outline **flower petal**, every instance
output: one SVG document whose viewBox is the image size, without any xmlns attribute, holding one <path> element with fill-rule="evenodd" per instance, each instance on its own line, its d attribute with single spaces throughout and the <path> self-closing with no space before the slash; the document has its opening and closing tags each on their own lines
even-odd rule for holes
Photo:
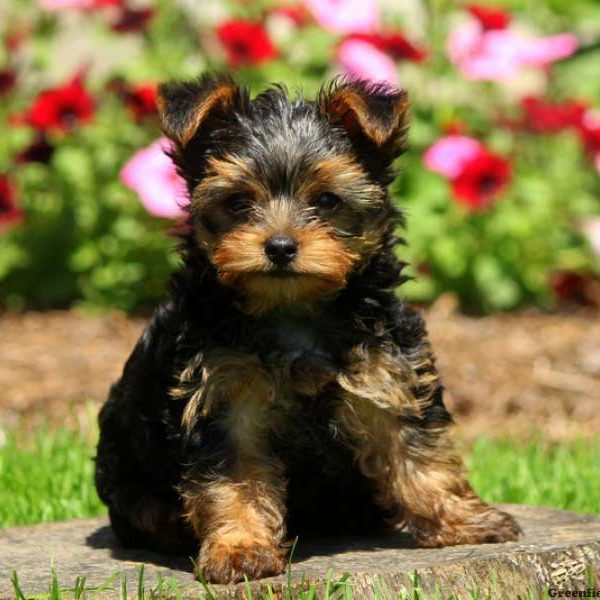
<svg viewBox="0 0 600 600">
<path fill-rule="evenodd" d="M 147 211 L 151 214 L 160 217 L 173 218 L 183 215 L 183 207 L 187 202 L 186 190 L 184 181 L 176 172 L 175 166 L 165 152 L 168 150 L 170 142 L 165 138 L 161 138 L 152 144 L 134 154 L 120 172 L 120 179 L 125 185 L 136 192 Z"/>
<path fill-rule="evenodd" d="M 449 179 L 453 179 L 459 176 L 463 169 L 464 165 L 478 155 L 483 149 L 483 145 L 478 141 L 470 137 L 459 135 L 451 135 L 440 139 L 433 144 L 424 154 L 423 159 L 425 166 L 429 169 L 443 175 Z"/>
<path fill-rule="evenodd" d="M 375 30 L 379 22 L 379 13 L 375 0 L 304 0 L 305 5 L 309 8 L 317 22 L 324 28 L 332 32 L 341 34 L 364 33 Z"/>
<path fill-rule="evenodd" d="M 397 86 L 398 82 L 398 77 L 395 63 L 388 55 L 382 52 L 371 44 L 362 40 L 354 39 L 348 39 L 339 46 L 337 54 L 337 61 L 342 71 L 350 76 L 375 82 L 384 82 L 392 85 Z"/>
</svg>

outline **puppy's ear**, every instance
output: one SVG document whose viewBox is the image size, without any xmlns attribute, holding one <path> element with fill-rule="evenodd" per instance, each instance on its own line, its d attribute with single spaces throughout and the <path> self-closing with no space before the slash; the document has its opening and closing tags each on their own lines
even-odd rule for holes
<svg viewBox="0 0 600 600">
<path fill-rule="evenodd" d="M 188 144 L 201 127 L 208 126 L 216 126 L 220 122 L 227 120 L 228 115 L 243 104 L 243 92 L 230 77 L 223 76 L 204 76 L 197 80 L 190 82 L 169 82 L 160 85 L 158 89 L 158 106 L 161 125 L 165 135 L 182 147 Z"/>
<path fill-rule="evenodd" d="M 360 147 L 366 142 L 374 145 L 379 151 L 384 159 L 391 161 L 405 150 L 408 126 L 408 100 L 406 92 L 383 84 L 375 84 L 363 81 L 352 81 L 338 80 L 320 92 L 317 102 L 321 115 L 328 119 L 330 123 L 342 127 L 354 143 Z"/>
</svg>

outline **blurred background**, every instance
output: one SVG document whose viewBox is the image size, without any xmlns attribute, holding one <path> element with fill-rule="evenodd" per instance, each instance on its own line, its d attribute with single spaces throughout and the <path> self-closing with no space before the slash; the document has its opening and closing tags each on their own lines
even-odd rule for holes
<svg viewBox="0 0 600 600">
<path fill-rule="evenodd" d="M 481 487 L 491 471 L 507 480 L 489 492 L 495 499 L 539 502 L 600 511 L 600 491 L 577 504 L 577 491 L 556 499 L 542 482 L 546 468 L 576 475 L 600 460 L 600 321 L 600 4 L 595 0 L 500 0 L 476 4 L 451 0 L 139 0 L 5 0 L 0 6 L 0 475 L 0 482 L 32 486 L 21 466 L 42 481 L 46 470 L 75 472 L 39 512 L 27 499 L 14 513 L 0 508 L 0 525 L 79 515 L 101 510 L 91 488 L 85 505 L 71 504 L 89 480 L 97 408 L 120 371 L 151 309 L 164 298 L 166 277 L 179 264 L 169 230 L 181 216 L 182 186 L 163 150 L 168 147 L 158 128 L 155 98 L 156 83 L 170 78 L 191 78 L 207 70 L 230 71 L 256 93 L 275 81 L 310 97 L 330 78 L 343 73 L 407 88 L 413 103 L 409 150 L 398 162 L 399 176 L 391 188 L 393 201 L 408 215 L 407 246 L 398 250 L 414 278 L 398 293 L 423 307 L 457 422 L 458 438 L 484 456 L 472 464 Z M 510 481 L 522 468 L 521 488 Z"/>
</svg>

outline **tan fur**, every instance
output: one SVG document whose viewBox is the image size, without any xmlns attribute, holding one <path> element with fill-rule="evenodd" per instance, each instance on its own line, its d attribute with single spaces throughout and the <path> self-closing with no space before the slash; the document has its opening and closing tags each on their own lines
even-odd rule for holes
<svg viewBox="0 0 600 600">
<path fill-rule="evenodd" d="M 297 196 L 307 201 L 324 191 L 334 191 L 344 198 L 348 198 L 358 207 L 369 207 L 382 205 L 384 198 L 381 188 L 371 181 L 363 168 L 351 154 L 341 154 L 313 163 L 302 175 L 297 184 Z"/>
<path fill-rule="evenodd" d="M 227 197 L 233 194 L 240 194 L 254 200 L 268 197 L 268 190 L 255 175 L 248 164 L 239 157 L 234 155 L 230 155 L 219 159 L 212 157 L 208 159 L 206 174 L 201 183 L 194 189 L 192 197 L 192 204 L 197 212 L 201 214 L 211 213 L 225 219 L 224 214 Z M 219 237 L 209 231 L 199 222 L 196 227 L 196 239 L 198 243 L 209 255 L 213 253 L 219 242 Z"/>
<path fill-rule="evenodd" d="M 286 227 L 282 219 L 272 218 L 281 228 L 266 228 L 264 224 L 239 227 L 223 237 L 218 248 L 212 256 L 213 263 L 217 268 L 221 282 L 240 289 L 247 298 L 246 312 L 257 314 L 282 306 L 294 306 L 298 311 L 305 305 L 329 296 L 344 287 L 347 275 L 357 258 L 356 254 L 336 239 L 326 227 L 312 223 L 300 229 Z M 265 241 L 276 233 L 284 233 L 294 238 L 299 244 L 298 255 L 292 266 L 295 277 L 278 279 L 268 275 L 270 266 L 264 250 Z"/>
<path fill-rule="evenodd" d="M 182 491 L 186 516 L 202 543 L 197 567 L 212 581 L 224 582 L 238 579 L 242 573 L 253 573 L 255 577 L 279 573 L 284 568 L 283 547 L 285 508 L 285 486 L 282 465 L 268 454 L 267 438 L 270 427 L 275 426 L 276 414 L 272 412 L 272 404 L 277 391 L 272 376 L 262 369 L 257 357 L 229 352 L 218 352 L 202 357 L 202 384 L 188 403 L 184 417 L 184 425 L 188 430 L 195 420 L 195 415 L 211 410 L 217 402 L 227 402 L 223 425 L 237 459 L 229 477 L 204 478 L 197 481 L 186 481 Z M 247 563 L 248 557 L 254 557 L 251 567 Z M 188 377 L 194 369 L 181 375 Z"/>
<path fill-rule="evenodd" d="M 356 254 L 342 244 L 327 227 L 312 223 L 302 229 L 294 232 L 294 237 L 298 241 L 300 250 L 294 266 L 296 272 L 321 278 L 328 281 L 333 291 L 337 291 L 345 285 L 348 272 L 358 258 Z"/>
<path fill-rule="evenodd" d="M 200 353 L 195 356 L 180 374 L 178 385 L 171 390 L 171 397 L 188 399 L 183 415 L 182 422 L 185 431 L 189 434 L 198 417 L 208 415 L 218 403 L 224 402 L 235 406 L 260 404 L 262 408 L 272 404 L 277 393 L 276 383 L 271 374 L 264 370 L 257 356 L 228 350 L 215 349 L 208 353 Z M 235 372 L 235 377 L 230 376 Z"/>
<path fill-rule="evenodd" d="M 416 377 L 411 365 L 398 349 L 381 347 L 369 348 L 358 346 L 350 354 L 351 366 L 345 371 L 339 374 L 338 382 L 343 390 L 352 398 L 359 397 L 367 400 L 379 408 L 397 415 L 412 416 L 419 416 L 421 409 L 412 389 L 416 383 Z"/>
<path fill-rule="evenodd" d="M 256 226 L 246 226 L 237 228 L 223 236 L 217 249 L 212 256 L 212 261 L 218 271 L 221 282 L 227 285 L 235 284 L 236 275 L 242 273 L 248 273 L 265 272 L 269 267 L 269 262 L 264 249 L 264 245 L 271 232 L 262 227 Z"/>
<path fill-rule="evenodd" d="M 422 546 L 437 546 L 517 539 L 519 530 L 510 517 L 486 504 L 477 497 L 466 480 L 462 463 L 456 454 L 445 426 L 432 423 L 425 430 L 405 418 L 418 417 L 429 401 L 437 380 L 429 352 L 407 359 L 379 349 L 370 352 L 358 351 L 354 369 L 337 378 L 344 392 L 337 417 L 353 448 L 356 462 L 363 473 L 376 484 L 378 504 L 396 514 L 392 523 L 398 528 L 405 526 Z M 432 368 L 423 370 L 428 364 Z"/>
<path fill-rule="evenodd" d="M 333 226 L 343 231 L 353 228 L 351 219 L 356 219 L 356 214 L 349 214 L 345 207 L 349 206 L 354 210 L 369 212 L 360 223 L 360 231 L 344 239 L 344 244 L 353 252 L 362 257 L 363 262 L 376 251 L 379 246 L 386 221 L 387 213 L 384 207 L 384 194 L 381 188 L 373 183 L 355 157 L 349 154 L 341 154 L 315 163 L 308 168 L 298 182 L 297 195 L 307 203 L 323 192 L 334 192 L 343 199 L 342 208 L 329 217 Z"/>
<path fill-rule="evenodd" d="M 393 153 L 397 152 L 404 143 L 404 139 L 408 125 L 407 121 L 408 101 L 407 95 L 403 92 L 398 95 L 393 105 L 393 117 L 391 123 L 382 123 L 369 107 L 363 95 L 358 91 L 350 87 L 341 86 L 328 95 L 321 98 L 321 110 L 328 114 L 333 121 L 341 123 L 350 134 L 364 133 L 376 144 L 381 148 L 385 146 L 390 146 L 389 151 Z"/>
<path fill-rule="evenodd" d="M 216 198 L 219 202 L 223 195 L 227 195 L 235 192 L 245 194 L 257 199 L 268 198 L 268 189 L 255 174 L 250 165 L 238 156 L 232 154 L 222 158 L 210 157 L 207 162 L 206 175 L 194 191 L 192 201 L 201 209 L 206 209 L 206 199 Z"/>
<path fill-rule="evenodd" d="M 232 83 L 224 83 L 216 89 L 198 105 L 196 110 L 191 116 L 183 135 L 181 142 L 184 146 L 187 144 L 211 112 L 216 109 L 225 110 L 231 105 L 237 93 L 237 87 Z"/>
<path fill-rule="evenodd" d="M 354 211 L 367 211 L 368 215 L 360 224 L 360 231 L 344 239 L 343 246 L 351 252 L 366 258 L 378 248 L 386 218 L 383 190 L 371 181 L 360 164 L 348 153 L 315 162 L 299 174 L 294 182 L 291 197 L 272 198 L 269 191 L 250 165 L 237 155 L 209 159 L 206 175 L 193 193 L 192 203 L 200 213 L 210 213 L 219 217 L 228 196 L 238 194 L 248 197 L 252 203 L 253 226 L 249 226 L 248 237 L 256 233 L 266 238 L 273 233 L 287 233 L 304 230 L 313 215 L 310 202 L 322 192 L 334 192 L 344 199 L 344 207 L 330 217 L 332 226 L 342 231 L 353 229 L 354 221 L 357 217 Z M 199 223 L 196 232 L 198 243 L 210 254 L 216 251 L 221 241 Z M 240 233 L 240 254 L 249 248 L 244 243 L 244 234 Z M 260 259 L 264 260 L 264 253 L 258 252 Z M 349 213 L 345 206 L 351 207 L 353 212 Z M 230 251 L 236 250 L 231 242 Z"/>
<path fill-rule="evenodd" d="M 252 468 L 250 457 L 240 458 L 240 462 L 248 461 L 246 473 L 240 464 L 239 479 L 227 479 L 223 478 L 189 487 L 182 493 L 187 518 L 202 542 L 197 565 L 199 571 L 212 582 L 224 583 L 240 579 L 243 574 L 250 575 L 247 569 L 243 569 L 243 555 L 255 555 L 255 564 L 252 571 L 254 578 L 281 573 L 285 565 L 283 540 L 285 512 L 284 490 L 279 467 L 270 472 L 265 468 Z"/>
<path fill-rule="evenodd" d="M 198 97 L 195 108 L 186 115 L 186 122 L 174 124 L 171 120 L 169 113 L 171 109 L 164 97 L 160 85 L 158 90 L 157 107 L 163 129 L 168 136 L 183 146 L 187 145 L 201 126 L 209 117 L 213 113 L 226 110 L 232 106 L 235 98 L 238 94 L 238 88 L 232 81 L 222 81 L 219 86 L 214 89 L 204 97 Z"/>
</svg>

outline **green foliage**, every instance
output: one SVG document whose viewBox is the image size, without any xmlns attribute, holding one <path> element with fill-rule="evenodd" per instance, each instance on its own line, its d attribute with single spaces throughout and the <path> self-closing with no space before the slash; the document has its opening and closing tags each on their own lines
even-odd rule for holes
<svg viewBox="0 0 600 600">
<path fill-rule="evenodd" d="M 92 516 L 104 513 L 105 509 L 97 496 L 93 479 L 93 457 L 96 451 L 89 440 L 66 430 L 54 431 L 39 429 L 30 436 L 21 435 L 19 441 L 11 433 L 0 448 L 0 528 L 8 526 Z"/>
<path fill-rule="evenodd" d="M 132 122 L 121 106 L 107 100 L 91 125 L 79 129 L 58 141 L 51 163 L 47 165 L 33 163 L 21 166 L 17 172 L 22 207 L 26 213 L 26 222 L 0 237 L 0 295 L 7 305 L 15 307 L 64 307 L 79 299 L 96 306 L 130 309 L 153 303 L 164 293 L 164 281 L 177 263 L 173 249 L 175 242 L 165 235 L 169 223 L 147 215 L 134 195 L 118 181 L 118 174 L 126 159 L 155 136 L 155 124 L 142 128 Z M 22 134 L 19 130 L 11 136 L 13 140 Z"/>
<path fill-rule="evenodd" d="M 431 301 L 444 292 L 456 293 L 464 309 L 481 312 L 531 305 L 550 307 L 555 301 L 549 280 L 556 270 L 598 275 L 600 269 L 579 229 L 580 219 L 599 213 L 600 180 L 574 133 L 537 137 L 516 128 L 501 127 L 499 115 L 518 118 L 517 96 L 496 83 L 464 81 L 446 57 L 446 38 L 457 12 L 457 4 L 444 0 L 424 1 L 423 45 L 429 48 L 430 60 L 423 64 L 398 63 L 400 81 L 409 89 L 414 107 L 410 152 L 398 162 L 402 173 L 393 186 L 393 201 L 408 214 L 407 246 L 399 254 L 410 261 L 416 279 L 401 291 L 413 300 Z M 0 233 L 0 305 L 11 307 L 64 307 L 80 302 L 91 306 L 132 310 L 155 304 L 164 294 L 165 281 L 177 262 L 173 241 L 165 233 L 170 223 L 147 215 L 135 195 L 118 180 L 119 171 L 133 153 L 159 136 L 157 120 L 136 124 L 116 96 L 105 88 L 110 75 L 120 75 L 133 82 L 192 77 L 204 70 L 227 68 L 212 25 L 191 17 L 184 6 L 162 0 L 156 3 L 156 14 L 146 34 L 118 34 L 109 30 L 105 21 L 93 14 L 78 16 L 88 47 L 105 48 L 114 66 L 110 72 L 91 69 L 87 83 L 99 108 L 92 122 L 65 134 L 52 133 L 49 140 L 57 147 L 50 164 L 15 165 L 14 156 L 34 138 L 29 128 L 6 126 L 0 151 L 0 173 L 7 172 L 18 182 L 20 202 L 27 215 L 23 224 Z M 514 181 L 488 210 L 473 215 L 453 199 L 447 180 L 423 168 L 422 153 L 443 134 L 445 123 L 457 119 L 493 150 L 510 158 L 514 168 Z M 334 52 L 340 38 L 313 24 L 278 36 L 279 59 L 236 71 L 236 76 L 257 92 L 274 80 L 313 95 L 323 80 L 334 74 Z M 62 13 L 46 14 L 16 0 L 11 0 L 9 23 L 27 23 L 32 30 L 27 61 L 16 91 L 0 99 L 0 124 L 26 109 L 41 89 L 63 83 L 68 75 L 60 70 Z M 600 35 L 588 25 L 599 21 L 600 9 L 594 0 L 537 2 L 499 1 L 515 12 L 514 19 L 542 34 L 573 31 L 594 42 Z M 544 85 L 548 98 L 600 98 L 600 51 L 595 50 L 557 64 Z M 224 14 L 259 19 L 274 1 L 249 3 L 221 2 Z M 410 35 L 413 29 L 401 13 L 388 15 L 389 27 L 402 26 Z M 118 62 L 113 55 L 122 51 L 132 55 Z M 0 65 L 10 59 L 0 51 Z"/>
<path fill-rule="evenodd" d="M 416 300 L 432 300 L 445 291 L 458 294 L 464 308 L 478 312 L 509 309 L 523 305 L 552 306 L 552 297 L 549 290 L 549 276 L 554 271 L 583 271 L 593 269 L 593 260 L 585 251 L 584 243 L 575 226 L 577 220 L 597 211 L 598 200 L 594 193 L 598 177 L 586 166 L 577 140 L 567 133 L 557 137 L 545 136 L 543 140 L 524 136 L 509 138 L 507 151 L 511 154 L 516 168 L 515 183 L 488 212 L 469 214 L 459 205 L 448 202 L 447 184 L 437 175 L 419 167 L 417 155 L 408 157 L 403 176 L 395 186 L 396 197 L 407 212 L 409 225 L 406 232 L 408 246 L 400 251 L 414 266 L 425 265 L 426 272 L 404 287 L 402 293 Z"/>
</svg>

